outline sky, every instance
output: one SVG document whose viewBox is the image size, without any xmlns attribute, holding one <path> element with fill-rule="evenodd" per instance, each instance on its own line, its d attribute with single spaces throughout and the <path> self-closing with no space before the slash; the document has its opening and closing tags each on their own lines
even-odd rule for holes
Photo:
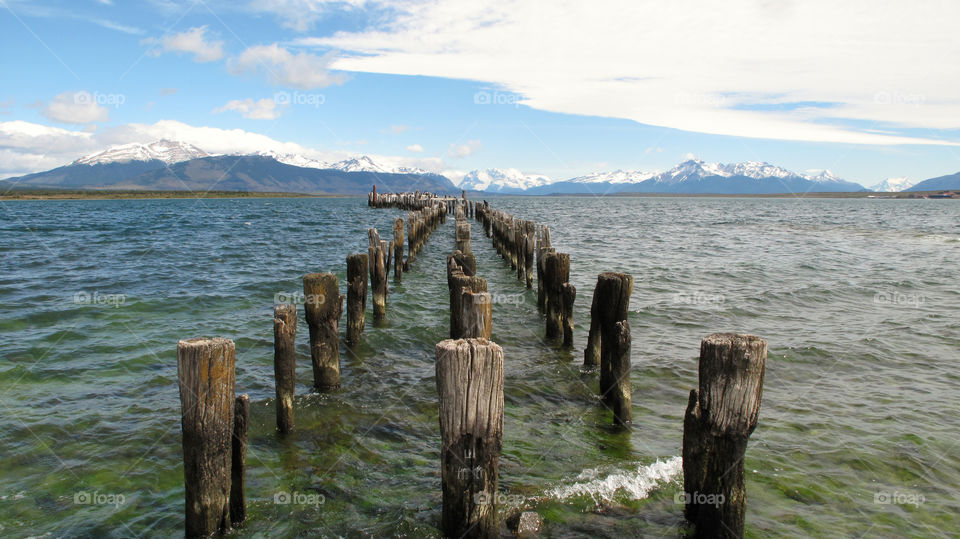
<svg viewBox="0 0 960 539">
<path fill-rule="evenodd" d="M 212 154 L 280 150 L 330 162 L 362 154 L 392 166 L 418 166 L 459 180 L 466 171 L 497 166 L 562 180 L 597 171 L 628 170 L 663 171 L 692 156 L 710 162 L 766 161 L 800 173 L 827 168 L 842 178 L 869 186 L 888 178 L 906 177 L 915 182 L 960 171 L 960 41 L 955 36 L 960 4 L 954 0 L 811 0 L 645 1 L 431 0 L 140 0 L 0 0 L 0 178 L 50 169 L 112 145 L 169 138 L 189 142 Z"/>
</svg>

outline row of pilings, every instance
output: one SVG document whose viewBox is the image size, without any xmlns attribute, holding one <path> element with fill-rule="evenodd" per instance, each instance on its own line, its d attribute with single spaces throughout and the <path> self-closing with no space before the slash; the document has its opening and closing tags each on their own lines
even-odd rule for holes
<svg viewBox="0 0 960 539">
<path fill-rule="evenodd" d="M 393 261 L 394 278 L 400 280 L 432 231 L 452 212 L 456 215 L 454 252 L 446 258 L 450 308 L 450 338 L 435 345 L 436 373 L 441 441 L 442 529 L 448 537 L 499 537 L 498 465 L 503 443 L 504 353 L 492 340 L 493 305 L 486 280 L 477 275 L 477 261 L 472 251 L 468 216 L 480 222 L 500 255 L 516 273 L 521 285 L 532 289 L 532 273 L 537 275 L 538 302 L 547 319 L 547 334 L 572 347 L 574 287 L 569 281 L 570 257 L 553 249 L 548 228 L 490 208 L 489 204 L 419 193 L 369 195 L 370 207 L 408 210 L 407 218 L 394 220 L 393 241 L 382 240 L 375 229 L 368 229 L 369 251 L 347 256 L 348 292 L 344 298 L 333 273 L 317 273 L 304 275 L 304 301 L 316 390 L 322 391 L 339 386 L 339 321 L 347 299 L 347 345 L 362 339 L 367 289 L 371 289 L 375 317 L 386 310 L 386 279 Z M 744 453 L 759 414 L 767 349 L 765 340 L 744 334 L 712 334 L 701 341 L 698 388 L 691 391 L 683 423 L 684 513 L 698 537 L 743 537 L 745 510 Z M 235 396 L 235 352 L 233 342 L 225 339 L 194 339 L 178 343 L 178 369 L 181 394 L 187 537 L 203 537 L 227 531 L 245 520 L 244 473 L 250 402 L 245 395 Z M 601 401 L 610 409 L 616 426 L 634 425 L 631 397 L 629 303 L 634 284 L 631 275 L 601 272 L 594 293 L 584 363 L 590 373 L 599 369 Z M 288 304 L 274 306 L 274 359 L 278 433 L 294 430 L 293 398 L 295 385 L 297 306 Z M 511 526 L 518 535 L 539 528 L 539 515 L 525 511 Z"/>
</svg>

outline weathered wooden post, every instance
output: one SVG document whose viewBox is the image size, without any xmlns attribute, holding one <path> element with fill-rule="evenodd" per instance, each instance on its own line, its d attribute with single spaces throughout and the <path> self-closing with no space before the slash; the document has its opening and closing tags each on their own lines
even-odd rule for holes
<svg viewBox="0 0 960 539">
<path fill-rule="evenodd" d="M 492 296 L 486 292 L 473 292 L 465 289 L 461 296 L 461 312 L 460 321 L 462 333 L 461 338 L 477 338 L 490 339 L 492 335 Z"/>
<path fill-rule="evenodd" d="M 369 259 L 369 267 L 374 316 L 375 320 L 382 320 L 385 316 L 385 307 L 387 292 L 385 249 L 376 228 L 368 229 L 369 243 L 368 251 Z"/>
<path fill-rule="evenodd" d="M 720 333 L 703 338 L 700 348 L 698 389 L 691 390 L 684 420 L 683 451 L 684 490 L 686 497 L 685 516 L 695 527 L 696 537 L 743 537 L 746 495 L 744 473 L 744 456 L 749 437 L 756 427 L 761 404 L 767 345 L 764 339 L 751 335 Z"/>
<path fill-rule="evenodd" d="M 455 237 L 456 245 L 456 249 L 464 253 L 468 253 L 471 252 L 470 232 L 470 223 L 460 218 L 456 223 Z"/>
<path fill-rule="evenodd" d="M 338 280 L 335 275 L 328 273 L 314 273 L 303 276 L 305 300 L 305 317 L 309 328 L 311 356 L 312 360 L 315 386 L 322 390 L 340 387 L 339 343 L 339 321 L 342 315 L 343 297 L 339 295 Z"/>
<path fill-rule="evenodd" d="M 274 366 L 276 397 L 276 413 L 277 427 L 280 433 L 285 434 L 291 432 L 294 428 L 294 416 L 293 403 L 295 391 L 296 375 L 296 357 L 295 340 L 297 329 L 297 307 L 292 304 L 280 304 L 274 306 Z"/>
<path fill-rule="evenodd" d="M 623 370 L 619 363 L 622 358 L 618 344 L 619 339 L 617 323 L 627 320 L 630 298 L 633 287 L 633 277 L 624 273 L 605 272 L 598 275 L 598 282 L 595 289 L 595 301 L 598 307 L 597 316 L 598 336 L 594 335 L 594 344 L 599 338 L 600 358 L 600 394 L 604 402 L 613 406 L 618 382 L 614 372 Z M 625 371 L 629 374 L 629 362 Z M 592 318 L 591 328 L 595 325 Z M 629 361 L 629 355 L 625 358 Z"/>
<path fill-rule="evenodd" d="M 614 337 L 609 354 L 610 362 L 610 374 L 612 385 L 609 393 L 614 425 L 627 426 L 632 423 L 632 398 L 630 372 L 631 366 L 631 335 L 628 320 L 622 320 L 615 322 Z"/>
<path fill-rule="evenodd" d="M 569 295 L 571 291 L 565 291 L 564 285 L 569 281 L 570 258 L 568 254 L 549 251 L 544 254 L 545 265 L 544 278 L 546 286 L 546 338 L 562 338 L 566 340 L 565 334 L 564 315 L 568 312 L 572 312 L 572 302 L 568 309 L 564 307 L 564 299 L 565 293 Z"/>
<path fill-rule="evenodd" d="M 442 506 L 442 529 L 447 536 L 461 538 L 499 538 L 497 510 L 498 478 L 498 463 L 502 446 L 503 422 L 503 352 L 500 346 L 485 339 L 443 340 L 436 348 L 436 377 L 439 400 L 439 419 L 441 435 Z"/>
<path fill-rule="evenodd" d="M 359 342 L 365 327 L 365 315 L 367 291 L 368 259 L 368 254 L 359 253 L 347 255 L 347 322 L 346 343 L 351 345 Z"/>
<path fill-rule="evenodd" d="M 247 393 L 236 397 L 234 407 L 234 417 L 232 443 L 231 476 L 230 507 L 231 525 L 238 526 L 246 520 L 245 481 L 246 457 L 250 416 L 250 400 Z"/>
<path fill-rule="evenodd" d="M 568 282 L 564 282 L 561 286 L 562 309 L 561 307 L 563 337 L 562 342 L 563 346 L 572 348 L 573 344 L 574 319 L 573 308 L 575 302 L 576 292 L 576 287 Z"/>
<path fill-rule="evenodd" d="M 185 534 L 188 538 L 207 537 L 215 533 L 223 533 L 230 529 L 230 508 L 232 439 L 234 424 L 235 371 L 236 355 L 233 341 L 221 338 L 180 340 L 177 345 L 178 375 L 182 416 L 182 443 L 184 462 L 185 496 Z"/>
<path fill-rule="evenodd" d="M 404 245 L 404 221 L 401 217 L 394 220 L 394 227 L 393 231 L 394 239 L 394 278 L 397 282 L 402 280 Z"/>
<path fill-rule="evenodd" d="M 480 277 L 474 276 L 466 276 L 459 267 L 450 268 L 448 265 L 448 284 L 450 292 L 450 311 L 451 315 L 450 326 L 450 336 L 455 339 L 460 338 L 464 335 L 462 300 L 464 291 L 476 293 L 487 292 L 487 280 Z"/>
</svg>

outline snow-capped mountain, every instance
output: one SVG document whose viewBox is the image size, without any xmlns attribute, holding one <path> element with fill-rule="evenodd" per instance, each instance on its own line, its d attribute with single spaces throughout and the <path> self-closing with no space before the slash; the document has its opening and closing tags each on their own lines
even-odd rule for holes
<svg viewBox="0 0 960 539">
<path fill-rule="evenodd" d="M 764 162 L 749 161 L 745 162 L 725 165 L 717 165 L 729 176 L 742 176 L 752 178 L 770 178 L 768 177 L 783 178 L 798 176 L 787 169 Z"/>
<path fill-rule="evenodd" d="M 206 152 L 192 145 L 182 142 L 163 139 L 148 144 L 132 143 L 117 146 L 79 158 L 71 165 L 89 165 L 113 163 L 125 163 L 133 161 L 147 161 L 158 160 L 168 164 L 209 156 Z"/>
<path fill-rule="evenodd" d="M 831 184 L 847 182 L 833 174 L 830 170 L 825 169 L 823 170 L 808 170 L 808 174 L 801 176 L 804 178 L 814 182 Z"/>
<path fill-rule="evenodd" d="M 461 189 L 468 190 L 494 192 L 522 192 L 528 189 L 542 186 L 552 183 L 551 179 L 542 175 L 526 174 L 516 169 L 510 168 L 505 169 L 491 168 L 491 169 L 471 171 L 464 176 L 459 185 Z"/>
<path fill-rule="evenodd" d="M 390 173 L 392 170 L 375 162 L 369 156 L 360 156 L 360 157 L 343 160 L 332 164 L 328 167 L 346 172 L 371 172 Z"/>
<path fill-rule="evenodd" d="M 255 155 L 270 157 L 281 163 L 305 168 L 326 169 L 332 168 L 330 164 L 323 161 L 312 159 L 299 154 L 277 152 L 273 150 L 266 150 L 255 153 Z"/>
<path fill-rule="evenodd" d="M 871 187 L 870 189 L 877 192 L 900 192 L 911 188 L 914 184 L 904 177 L 898 178 L 889 178 Z"/>
<path fill-rule="evenodd" d="M 618 184 L 639 183 L 657 175 L 657 172 L 616 170 L 612 172 L 596 172 L 567 180 L 574 183 L 582 183 L 586 184 L 593 183 L 603 183 Z"/>
</svg>

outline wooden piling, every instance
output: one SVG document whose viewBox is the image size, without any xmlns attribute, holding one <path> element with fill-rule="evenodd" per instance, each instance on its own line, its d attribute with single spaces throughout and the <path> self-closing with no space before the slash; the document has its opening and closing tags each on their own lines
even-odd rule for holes
<svg viewBox="0 0 960 539">
<path fill-rule="evenodd" d="M 633 287 L 633 277 L 624 273 L 605 272 L 600 274 L 594 293 L 598 307 L 597 322 L 599 333 L 594 335 L 595 339 L 599 338 L 600 356 L 600 393 L 604 402 L 613 407 L 616 390 L 617 380 L 613 367 L 619 364 L 620 352 L 618 345 L 619 336 L 616 323 L 627 320 L 630 298 Z M 595 324 L 591 319 L 591 328 Z"/>
<path fill-rule="evenodd" d="M 743 537 L 746 498 L 744 471 L 744 459 L 747 442 L 757 423 L 761 404 L 767 345 L 763 339 L 751 335 L 724 333 L 711 335 L 701 340 L 698 389 L 691 390 L 684 421 L 683 450 L 684 489 L 686 496 L 685 517 L 695 525 L 695 537 Z"/>
<path fill-rule="evenodd" d="M 499 525 L 497 511 L 498 477 L 498 462 L 502 447 L 503 423 L 503 352 L 499 345 L 484 339 L 444 340 L 436 346 L 436 379 L 439 398 L 439 419 L 441 435 L 442 504 L 442 530 L 448 537 L 467 538 L 499 538 Z"/>
<path fill-rule="evenodd" d="M 631 335 L 628 320 L 616 321 L 611 351 L 609 355 L 610 363 L 610 374 L 612 384 L 610 390 L 610 403 L 613 413 L 613 421 L 615 425 L 626 426 L 632 424 L 632 401 L 630 371 L 631 367 Z"/>
<path fill-rule="evenodd" d="M 276 397 L 276 415 L 277 427 L 280 433 L 285 434 L 291 432 L 294 428 L 294 416 L 293 403 L 295 391 L 296 373 L 296 357 L 295 340 L 297 329 L 297 309 L 295 305 L 289 304 L 281 304 L 274 307 L 274 366 Z"/>
<path fill-rule="evenodd" d="M 454 339 L 462 338 L 465 333 L 464 326 L 462 305 L 463 291 L 476 293 L 487 292 L 487 280 L 476 276 L 466 276 L 459 267 L 452 267 L 448 266 L 448 285 L 450 293 L 450 336 Z"/>
<path fill-rule="evenodd" d="M 339 343 L 339 321 L 342 315 L 343 297 L 339 295 L 338 280 L 335 275 L 328 273 L 314 273 L 303 276 L 305 300 L 305 315 L 308 326 L 315 387 L 322 390 L 340 387 Z"/>
<path fill-rule="evenodd" d="M 394 239 L 394 251 L 393 255 L 394 259 L 394 278 L 397 282 L 402 281 L 404 244 L 404 221 L 401 217 L 394 220 L 394 227 L 393 231 Z"/>
<path fill-rule="evenodd" d="M 215 533 L 223 533 L 230 529 L 230 508 L 232 439 L 234 423 L 235 367 L 236 359 L 234 341 L 219 338 L 182 340 L 177 344 L 177 359 L 182 418 L 182 443 L 184 462 L 185 500 L 185 534 L 188 538 L 207 537 Z"/>
<path fill-rule="evenodd" d="M 245 482 L 246 456 L 250 415 L 250 400 L 248 394 L 243 394 L 235 398 L 232 444 L 231 469 L 230 514 L 232 526 L 240 526 L 246 519 Z"/>
<path fill-rule="evenodd" d="M 558 338 L 566 340 L 566 327 L 564 321 L 565 313 L 572 313 L 572 303 L 565 308 L 564 303 L 565 296 L 570 295 L 571 291 L 565 290 L 564 285 L 569 281 L 570 258 L 567 253 L 545 252 L 545 266 L 544 277 L 546 292 L 546 338 Z M 570 327 L 570 337 L 572 343 L 572 320 Z"/>
<path fill-rule="evenodd" d="M 365 325 L 365 313 L 366 305 L 368 264 L 369 258 L 368 254 L 359 253 L 347 255 L 347 322 L 346 343 L 350 345 L 358 343 L 364 331 Z"/>
<path fill-rule="evenodd" d="M 492 335 L 492 296 L 486 292 L 472 292 L 468 290 L 464 290 L 461 295 L 461 312 L 460 321 L 462 332 L 461 338 L 477 338 L 490 339 Z"/>
<path fill-rule="evenodd" d="M 385 248 L 376 228 L 368 229 L 369 245 L 368 249 L 369 263 L 370 282 L 373 304 L 374 320 L 382 320 L 385 316 L 385 308 L 387 292 L 386 265 Z"/>
</svg>

